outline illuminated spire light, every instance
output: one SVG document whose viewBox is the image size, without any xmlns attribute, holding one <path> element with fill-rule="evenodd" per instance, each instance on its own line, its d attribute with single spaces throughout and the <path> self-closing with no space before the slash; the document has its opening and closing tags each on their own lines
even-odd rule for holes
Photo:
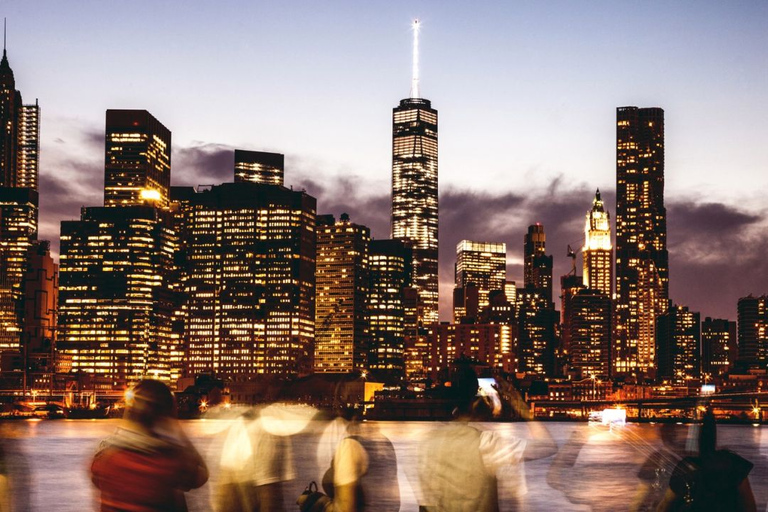
<svg viewBox="0 0 768 512">
<path fill-rule="evenodd" d="M 410 94 L 411 98 L 420 98 L 419 83 L 419 39 L 420 23 L 418 19 L 415 19 L 412 24 L 413 36 L 413 48 L 412 71 L 412 81 Z"/>
</svg>

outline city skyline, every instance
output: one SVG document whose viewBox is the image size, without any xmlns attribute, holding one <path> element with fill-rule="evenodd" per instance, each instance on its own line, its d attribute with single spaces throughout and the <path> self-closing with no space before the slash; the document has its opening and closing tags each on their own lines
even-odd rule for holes
<svg viewBox="0 0 768 512">
<path fill-rule="evenodd" d="M 603 191 L 608 211 L 614 216 L 614 108 L 625 105 L 659 106 L 667 112 L 667 199 L 670 258 L 670 298 L 706 316 L 734 318 L 738 297 L 765 293 L 751 284 L 765 282 L 768 272 L 760 257 L 767 240 L 758 232 L 766 214 L 755 199 L 764 188 L 759 172 L 766 151 L 759 146 L 760 127 L 749 130 L 750 120 L 734 120 L 749 99 L 755 120 L 766 106 L 764 97 L 740 93 L 759 90 L 766 72 L 755 67 L 759 57 L 741 58 L 741 73 L 733 72 L 732 82 L 717 76 L 719 86 L 731 85 L 731 97 L 719 95 L 719 102 L 706 102 L 709 121 L 704 124 L 689 104 L 707 93 L 688 88 L 693 98 L 679 103 L 681 87 L 663 71 L 690 69 L 663 62 L 645 78 L 671 82 L 666 95 L 660 85 L 619 80 L 607 87 L 605 97 L 598 101 L 576 88 L 569 97 L 547 96 L 549 85 L 540 72 L 522 82 L 542 86 L 544 91 L 529 98 L 515 91 L 499 96 L 509 76 L 499 66 L 497 83 L 487 71 L 475 89 L 464 91 L 477 112 L 470 113 L 447 84 L 445 60 L 455 49 L 455 43 L 445 46 L 447 33 L 457 22 L 442 23 L 446 15 L 422 6 L 424 11 L 422 93 L 441 109 L 441 214 L 440 275 L 441 317 L 449 319 L 452 283 L 453 247 L 463 237 L 506 243 L 510 260 L 509 278 L 522 283 L 522 238 L 527 225 L 539 221 L 547 228 L 549 253 L 554 255 L 554 282 L 568 270 L 565 245 L 580 246 L 583 217 L 596 187 Z M 336 95 L 308 81 L 289 84 L 288 90 L 316 93 L 328 101 L 301 96 L 306 118 L 322 119 L 330 106 L 338 119 L 360 119 L 362 133 L 331 143 L 316 125 L 309 143 L 301 118 L 276 118 L 270 115 L 249 116 L 247 108 L 235 114 L 218 104 L 217 118 L 198 116 L 194 96 L 207 80 L 180 95 L 187 101 L 171 101 L 166 90 L 142 86 L 105 88 L 73 99 L 82 109 L 68 115 L 58 92 L 45 94 L 44 76 L 59 65 L 27 52 L 45 42 L 29 39 L 36 29 L 25 26 L 24 7 L 9 11 L 9 59 L 27 103 L 37 96 L 42 110 L 41 238 L 50 238 L 57 246 L 59 221 L 77 217 L 80 205 L 95 206 L 102 191 L 103 115 L 106 108 L 146 108 L 174 132 L 174 185 L 215 184 L 231 180 L 233 147 L 285 153 L 287 182 L 318 197 L 318 212 L 338 215 L 347 210 L 355 221 L 370 227 L 375 238 L 387 238 L 389 193 L 389 112 L 393 103 L 407 95 L 410 79 L 409 18 L 392 10 L 369 38 L 355 30 L 347 36 L 375 44 L 386 38 L 389 45 L 374 55 L 386 58 L 379 85 L 366 90 L 371 77 L 361 72 L 348 103 L 339 103 Z M 725 42 L 724 48 L 736 49 L 748 36 L 757 49 L 763 36 L 745 29 L 735 42 L 735 27 L 751 28 L 747 7 L 715 21 L 714 5 L 695 13 L 686 34 L 701 35 L 702 27 L 716 24 L 707 42 Z M 461 147 L 477 142 L 472 133 L 477 121 L 489 123 L 488 138 L 475 151 L 461 152 Z M 546 19 L 553 25 L 565 23 L 565 35 L 580 34 L 583 29 L 563 21 L 574 13 L 565 8 Z M 276 57 L 266 65 L 266 72 L 296 65 L 295 59 Z M 668 25 L 682 14 L 673 8 L 669 22 L 648 29 L 674 36 Z M 477 54 L 474 60 L 462 61 L 468 71 L 488 60 L 488 55 Z M 341 16 L 342 25 L 363 14 L 358 8 Z M 533 8 L 521 13 L 521 20 L 535 20 L 541 13 Z M 557 139 L 551 158 L 543 153 L 542 143 Z M 97 56 L 111 48 L 110 41 L 90 47 Z M 49 16 L 63 15 L 55 10 L 44 15 L 37 30 L 47 28 Z M 517 138 L 520 129 L 539 134 L 536 140 Z M 76 45 L 87 45 L 89 32 L 73 36 Z M 89 70 L 92 79 L 109 76 L 103 71 L 96 66 Z M 338 44 L 317 27 L 315 34 L 328 44 Z M 525 103 L 533 103 L 538 116 L 526 117 Z M 735 140 L 734 144 L 711 151 L 712 143 Z M 669 60 L 688 53 L 673 45 Z M 117 76 L 130 77 L 135 68 L 128 64 Z M 219 67 L 204 53 L 198 64 Z M 290 32 L 311 22 L 301 18 L 296 26 L 282 27 Z M 249 95 L 228 98 L 252 106 Z M 118 31 L 127 23 L 111 20 L 107 25 Z M 573 141 L 558 136 L 563 128 L 570 129 Z M 717 164 L 739 169 L 712 173 Z M 723 120 L 723 108 L 735 115 L 730 123 Z M 234 46 L 224 60 L 240 54 L 241 48 Z M 605 39 L 608 28 L 586 42 Z M 251 120 L 251 130 L 242 130 L 243 117 Z M 753 5 L 752 19 L 766 12 Z M 546 44 L 542 49 L 543 63 L 551 55 Z M 491 16 L 481 9 L 471 20 Z M 501 100 L 494 111 L 484 102 Z M 530 30 L 522 30 L 518 42 L 524 42 Z M 555 154 L 569 154 L 567 166 Z M 501 129 L 494 119 L 505 113 Z M 199 13 L 181 25 L 193 25 Z M 287 108 L 289 101 L 269 100 Z M 590 133 L 588 140 L 573 130 Z M 511 57 L 503 52 L 499 64 Z M 344 92 L 350 81 L 340 80 Z M 750 154 L 754 164 L 743 165 Z M 496 94 L 482 94 L 489 86 Z M 539 167 L 529 165 L 539 156 Z M 476 159 L 468 166 L 468 155 Z"/>
</svg>

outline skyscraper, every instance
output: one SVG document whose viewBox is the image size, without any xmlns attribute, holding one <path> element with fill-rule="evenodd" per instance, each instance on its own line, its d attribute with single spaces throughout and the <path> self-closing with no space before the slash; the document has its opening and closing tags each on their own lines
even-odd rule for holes
<svg viewBox="0 0 768 512">
<path fill-rule="evenodd" d="M 372 240 L 370 246 L 370 283 L 368 303 L 369 313 L 370 344 L 368 366 L 375 378 L 391 382 L 401 381 L 405 373 L 406 327 L 406 295 L 410 290 L 412 253 L 410 249 L 397 240 Z"/>
<path fill-rule="evenodd" d="M 597 189 L 592 208 L 587 212 L 585 230 L 585 242 L 582 250 L 583 258 L 583 279 L 585 287 L 602 291 L 608 297 L 612 297 L 613 269 L 613 248 L 611 242 L 610 217 L 604 206 L 599 190 Z"/>
<path fill-rule="evenodd" d="M 675 384 L 682 385 L 700 377 L 701 359 L 700 313 L 692 312 L 685 306 L 672 305 L 666 313 L 658 317 L 657 330 L 658 379 L 668 380 Z"/>
<path fill-rule="evenodd" d="M 655 347 L 656 317 L 666 312 L 668 304 L 668 255 L 666 241 L 666 211 L 664 205 L 664 111 L 660 108 L 619 107 L 617 111 L 617 142 L 616 269 L 616 303 L 615 344 L 613 352 L 614 371 L 618 375 L 653 376 L 656 364 Z"/>
<path fill-rule="evenodd" d="M 23 283 L 27 263 L 28 251 L 37 237 L 37 215 L 38 195 L 36 191 L 30 188 L 0 187 L 0 351 L 18 349 L 22 330 L 21 319 L 23 292 Z"/>
<path fill-rule="evenodd" d="M 39 105 L 23 105 L 21 93 L 15 87 L 15 79 L 4 48 L 0 66 L 0 351 L 8 350 L 13 351 L 18 350 L 22 331 L 23 283 L 28 250 L 37 237 L 38 211 L 39 201 L 37 192 L 39 157 Z"/>
<path fill-rule="evenodd" d="M 401 100 L 399 106 L 393 109 L 392 184 L 391 237 L 411 245 L 413 252 L 413 286 L 417 289 L 420 303 L 419 324 L 423 326 L 438 321 L 438 114 L 429 100 L 420 97 L 417 60 L 418 36 L 418 21 L 414 28 L 414 73 L 410 98 Z"/>
<path fill-rule="evenodd" d="M 481 310 L 489 305 L 489 292 L 497 290 L 504 290 L 506 279 L 506 244 L 502 243 L 478 242 L 463 240 L 456 246 L 455 284 L 456 288 L 466 288 L 470 283 L 477 286 L 478 294 L 478 308 Z"/>
<path fill-rule="evenodd" d="M 765 368 L 768 361 L 768 294 L 756 297 L 751 295 L 740 298 L 738 302 L 738 363 L 745 368 Z"/>
<path fill-rule="evenodd" d="M 331 215 L 318 217 L 317 237 L 315 321 L 314 371 L 320 373 L 348 373 L 367 370 L 369 342 L 368 311 L 370 229 L 352 222 L 347 214 L 342 214 L 338 223 Z"/>
<path fill-rule="evenodd" d="M 537 223 L 528 227 L 528 233 L 524 236 L 524 284 L 526 288 L 537 290 L 545 297 L 547 301 L 552 302 L 552 275 L 553 257 L 550 255 L 546 255 L 546 236 L 543 225 Z"/>
<path fill-rule="evenodd" d="M 106 110 L 105 182 L 104 187 L 104 206 L 123 206 L 142 205 L 148 200 L 152 200 L 157 206 L 168 207 L 171 165 L 171 132 L 146 110 Z"/>
<path fill-rule="evenodd" d="M 293 191 L 281 186 L 245 182 L 223 184 L 187 194 L 179 201 L 185 224 L 181 231 L 186 233 L 184 291 L 187 298 L 185 339 L 187 346 L 186 374 L 191 377 L 204 373 L 212 373 L 221 378 L 247 378 L 256 374 L 296 375 L 310 373 L 315 326 L 316 199 L 303 192 Z"/>
<path fill-rule="evenodd" d="M 284 154 L 255 151 L 251 151 L 236 149 L 234 159 L 234 182 L 245 182 L 245 181 L 283 186 L 284 182 Z"/>
</svg>

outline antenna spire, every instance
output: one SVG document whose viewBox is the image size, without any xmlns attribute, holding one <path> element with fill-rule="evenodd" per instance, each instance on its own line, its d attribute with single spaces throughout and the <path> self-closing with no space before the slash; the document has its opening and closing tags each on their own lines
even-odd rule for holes
<svg viewBox="0 0 768 512">
<path fill-rule="evenodd" d="M 418 19 L 415 19 L 412 24 L 413 36 L 413 51 L 412 74 L 412 81 L 410 94 L 411 98 L 420 98 L 419 85 L 419 39 L 420 23 Z"/>
<path fill-rule="evenodd" d="M 7 18 L 4 17 L 4 22 L 3 41 L 3 53 L 5 57 L 6 51 L 6 42 L 7 22 Z"/>
</svg>

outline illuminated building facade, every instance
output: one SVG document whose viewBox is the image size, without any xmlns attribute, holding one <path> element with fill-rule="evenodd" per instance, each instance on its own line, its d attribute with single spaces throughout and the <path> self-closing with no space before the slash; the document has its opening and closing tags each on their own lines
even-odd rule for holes
<svg viewBox="0 0 768 512">
<path fill-rule="evenodd" d="M 80 221 L 62 221 L 61 228 L 58 349 L 71 361 L 71 370 L 87 372 L 103 378 L 116 388 L 122 388 L 145 376 L 157 377 L 170 383 L 172 372 L 167 355 L 177 349 L 178 335 L 174 335 L 172 317 L 180 298 L 174 291 L 172 280 L 177 239 L 169 212 L 151 206 L 127 206 L 123 207 L 83 207 Z"/>
<path fill-rule="evenodd" d="M 186 373 L 190 377 L 211 372 L 220 378 L 245 378 L 257 374 L 306 374 L 311 370 L 315 315 L 316 199 L 303 192 L 293 191 L 280 186 L 244 182 L 223 184 L 198 191 L 182 201 L 186 237 L 184 291 L 187 298 L 185 340 L 187 346 Z"/>
<path fill-rule="evenodd" d="M 550 255 L 546 255 L 546 236 L 543 225 L 537 223 L 528 227 L 528 233 L 524 236 L 524 284 L 526 288 L 537 290 L 539 294 L 543 295 L 547 301 L 552 302 L 552 277 L 553 257 Z"/>
<path fill-rule="evenodd" d="M 557 334 L 557 327 L 559 319 L 559 312 L 555 310 L 552 302 L 537 289 L 527 287 L 518 290 L 516 307 L 518 318 L 519 338 L 518 347 L 519 371 L 542 377 L 553 375 L 555 370 L 555 354 L 559 343 Z"/>
<path fill-rule="evenodd" d="M 671 382 L 673 384 L 682 385 L 700 377 L 701 361 L 701 338 L 700 313 L 692 312 L 685 306 L 672 305 L 665 314 L 659 316 L 657 326 L 658 380 Z"/>
<path fill-rule="evenodd" d="M 392 211 L 391 233 L 393 238 L 411 244 L 413 251 L 413 285 L 418 290 L 420 303 L 419 325 L 425 326 L 438 320 L 438 112 L 432 108 L 429 100 L 418 98 L 402 99 L 399 106 L 393 109 Z"/>
<path fill-rule="evenodd" d="M 457 359 L 467 358 L 505 372 L 516 372 L 514 346 L 515 340 L 514 336 L 515 332 L 513 326 L 502 324 L 458 324 L 440 323 L 430 326 L 430 345 L 431 349 L 430 368 L 430 374 L 433 379 L 437 379 L 439 374 L 451 367 Z"/>
<path fill-rule="evenodd" d="M 23 281 L 26 270 L 28 251 L 37 237 L 37 225 L 38 193 L 32 189 L 24 188 L 0 187 L 0 351 L 18 350 L 22 330 L 23 290 Z"/>
<path fill-rule="evenodd" d="M 701 326 L 702 350 L 702 373 L 705 380 L 716 377 L 725 375 L 735 362 L 738 355 L 736 326 L 736 322 L 725 319 L 714 319 L 706 316 Z"/>
<path fill-rule="evenodd" d="M 587 212 L 585 230 L 585 242 L 582 250 L 583 258 L 583 281 L 586 288 L 602 291 L 607 297 L 612 297 L 613 269 L 613 249 L 611 241 L 610 218 L 609 214 L 605 209 L 598 189 L 595 195 L 592 208 Z"/>
<path fill-rule="evenodd" d="M 284 154 L 255 151 L 251 151 L 235 149 L 234 172 L 234 179 L 236 183 L 241 182 L 251 182 L 283 186 L 284 184 Z"/>
<path fill-rule="evenodd" d="M 666 211 L 664 205 L 664 111 L 660 108 L 619 107 L 617 111 L 617 150 L 616 261 L 616 315 L 613 363 L 615 375 L 654 376 L 656 364 L 655 343 L 656 317 L 666 312 L 668 304 L 668 256 L 666 238 Z"/>
<path fill-rule="evenodd" d="M 612 303 L 610 298 L 600 290 L 582 288 L 575 292 L 571 298 L 568 307 L 568 319 L 567 326 L 563 328 L 568 330 L 569 345 L 568 356 L 569 365 L 576 378 L 597 378 L 605 381 L 610 375 L 610 351 L 612 332 Z"/>
<path fill-rule="evenodd" d="M 37 190 L 39 159 L 39 105 L 23 105 L 21 93 L 15 88 L 15 79 L 4 48 L 0 68 L 0 351 L 18 351 L 22 331 L 23 291 L 23 280 L 26 267 L 27 251 L 37 236 L 37 224 L 39 203 Z"/>
<path fill-rule="evenodd" d="M 740 365 L 749 368 L 765 368 L 768 363 L 768 296 L 764 295 L 757 297 L 751 295 L 739 299 L 738 304 L 738 361 Z"/>
<path fill-rule="evenodd" d="M 342 214 L 338 222 L 330 215 L 318 216 L 317 237 L 315 327 L 314 371 L 318 373 L 345 373 L 367 371 L 369 343 L 368 312 L 370 231 L 367 227 L 351 223 L 348 214 Z"/>
<path fill-rule="evenodd" d="M 402 242 L 395 240 L 372 240 L 370 244 L 369 265 L 370 284 L 368 301 L 370 345 L 368 367 L 375 378 L 392 383 L 401 381 L 405 373 L 406 327 L 406 293 L 415 291 L 410 287 L 411 277 L 412 251 Z"/>
<path fill-rule="evenodd" d="M 147 200 L 151 200 L 161 207 L 167 207 L 169 202 L 170 175 L 171 169 L 171 132 L 146 110 L 107 110 L 106 115 L 105 177 L 104 192 L 104 206 L 128 206 L 143 205 Z"/>
<path fill-rule="evenodd" d="M 561 284 L 561 322 L 562 326 L 561 337 L 561 349 L 563 353 L 567 354 L 570 349 L 571 341 L 571 332 L 570 323 L 572 316 L 571 306 L 573 297 L 581 290 L 585 288 L 582 277 L 576 274 L 575 263 L 574 258 L 574 267 L 571 273 L 561 276 L 560 280 Z"/>
<path fill-rule="evenodd" d="M 471 283 L 477 285 L 478 295 L 478 308 L 482 310 L 489 305 L 489 292 L 496 290 L 504 290 L 506 279 L 506 244 L 502 243 L 476 242 L 463 239 L 456 247 L 455 282 L 457 288 L 465 288 Z"/>
</svg>

